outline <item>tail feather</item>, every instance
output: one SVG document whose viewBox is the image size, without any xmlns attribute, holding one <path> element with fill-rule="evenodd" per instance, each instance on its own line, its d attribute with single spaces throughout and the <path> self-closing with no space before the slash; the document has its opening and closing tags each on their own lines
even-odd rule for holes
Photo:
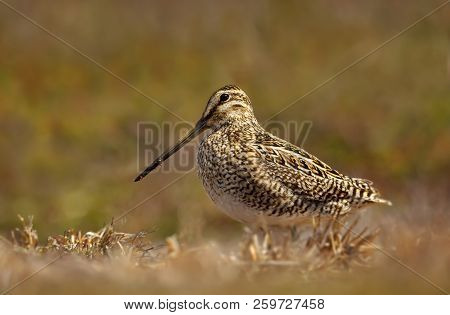
<svg viewBox="0 0 450 315">
<path fill-rule="evenodd" d="M 367 202 L 377 203 L 384 204 L 390 206 L 393 204 L 390 201 L 385 199 L 380 196 L 380 192 L 374 187 L 372 182 L 368 180 L 359 178 L 353 178 L 353 183 L 357 185 L 356 186 L 362 190 L 362 199 Z"/>
<path fill-rule="evenodd" d="M 375 198 L 371 198 L 370 201 L 376 203 L 384 204 L 390 206 L 392 206 L 392 202 L 388 200 L 378 197 L 373 197 Z"/>
</svg>

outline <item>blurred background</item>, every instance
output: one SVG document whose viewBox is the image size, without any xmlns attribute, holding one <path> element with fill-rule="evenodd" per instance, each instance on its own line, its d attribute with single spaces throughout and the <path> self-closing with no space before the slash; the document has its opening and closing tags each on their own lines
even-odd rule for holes
<svg viewBox="0 0 450 315">
<path fill-rule="evenodd" d="M 76 1 L 8 1 L 12 5 L 188 122 L 196 123 L 212 91 L 231 82 L 244 89 L 252 100 L 257 118 L 263 122 L 326 79 L 438 6 L 441 1 L 361 1 L 179 1 Z M 96 230 L 180 176 L 179 172 L 154 172 L 140 183 L 132 183 L 137 173 L 137 123 L 146 121 L 158 124 L 180 122 L 178 118 L 127 86 L 0 3 L 0 234 L 7 236 L 12 228 L 18 225 L 17 214 L 34 216 L 35 226 L 43 239 L 68 228 Z M 438 209 L 440 218 L 449 219 L 448 199 L 450 167 L 450 62 L 449 45 L 450 11 L 447 6 L 333 81 L 271 119 L 281 121 L 310 121 L 314 123 L 303 147 L 344 173 L 373 180 L 387 198 L 393 200 L 395 206 L 389 209 L 376 209 L 375 225 L 382 223 L 380 218 L 402 212 L 411 215 L 410 205 L 425 204 L 426 209 Z M 127 216 L 118 229 L 126 231 L 156 230 L 155 237 L 160 238 L 177 233 L 193 240 L 202 237 L 225 240 L 242 232 L 242 226 L 219 212 L 208 198 L 195 173 L 191 172 Z M 428 213 L 421 210 L 420 218 L 426 218 Z"/>
</svg>

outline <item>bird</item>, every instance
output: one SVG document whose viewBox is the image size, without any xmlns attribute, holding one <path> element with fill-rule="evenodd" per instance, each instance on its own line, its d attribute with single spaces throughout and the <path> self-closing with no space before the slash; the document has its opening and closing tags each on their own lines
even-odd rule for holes
<svg viewBox="0 0 450 315">
<path fill-rule="evenodd" d="M 250 226 L 273 226 L 294 225 L 306 218 L 321 216 L 330 217 L 347 214 L 351 211 L 370 204 L 380 204 L 391 205 L 390 201 L 383 199 L 370 180 L 350 177 L 342 174 L 303 149 L 275 136 L 264 129 L 256 119 L 250 99 L 242 89 L 235 85 L 227 85 L 215 91 L 209 99 L 203 113 L 193 129 L 179 142 L 160 156 L 135 178 L 136 182 L 142 179 L 190 141 L 201 134 L 205 133 L 197 149 L 197 164 L 198 174 L 207 193 L 214 203 L 226 214 L 232 218 Z"/>
</svg>

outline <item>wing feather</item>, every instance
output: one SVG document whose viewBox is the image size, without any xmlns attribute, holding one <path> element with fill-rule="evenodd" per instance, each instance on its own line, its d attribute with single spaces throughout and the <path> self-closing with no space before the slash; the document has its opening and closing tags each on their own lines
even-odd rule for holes
<svg viewBox="0 0 450 315">
<path fill-rule="evenodd" d="M 254 143 L 252 144 L 254 149 L 263 161 L 264 172 L 270 174 L 271 178 L 277 179 L 289 188 L 292 192 L 305 198 L 326 204 L 341 202 L 347 206 L 352 203 L 357 204 L 372 200 L 378 193 L 372 186 L 371 182 L 367 180 L 348 177 L 342 174 L 306 151 L 268 133 L 264 133 L 257 136 Z"/>
</svg>

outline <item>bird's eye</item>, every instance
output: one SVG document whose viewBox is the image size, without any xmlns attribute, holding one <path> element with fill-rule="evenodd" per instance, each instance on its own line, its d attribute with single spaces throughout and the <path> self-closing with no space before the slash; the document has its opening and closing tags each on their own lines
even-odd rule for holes
<svg viewBox="0 0 450 315">
<path fill-rule="evenodd" d="M 225 93 L 226 94 L 221 94 L 220 98 L 220 102 L 222 103 L 227 101 L 228 99 L 229 101 L 230 95 Z"/>
</svg>

